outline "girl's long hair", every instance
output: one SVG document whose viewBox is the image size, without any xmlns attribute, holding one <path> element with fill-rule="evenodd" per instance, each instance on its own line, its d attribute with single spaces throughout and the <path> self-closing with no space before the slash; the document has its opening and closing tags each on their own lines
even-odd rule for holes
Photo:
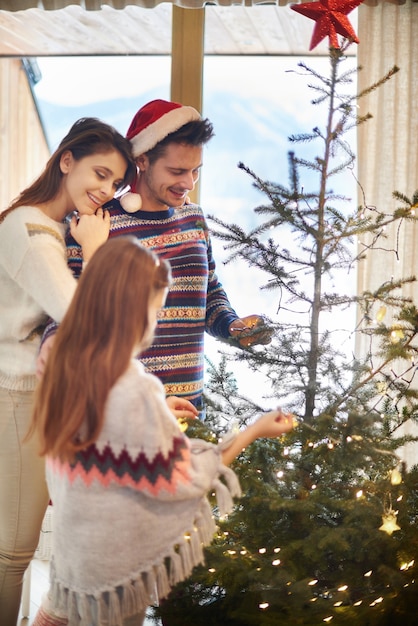
<svg viewBox="0 0 418 626">
<path fill-rule="evenodd" d="M 96 440 L 103 426 L 105 405 L 109 392 L 117 380 L 128 367 L 134 352 L 149 329 L 148 310 L 149 304 L 159 291 L 168 287 L 171 280 L 170 264 L 139 244 L 136 238 L 129 236 L 120 236 L 110 240 L 100 247 L 84 270 L 69 308 L 57 332 L 44 374 L 37 390 L 30 434 L 36 430 L 40 439 L 41 455 L 47 454 L 65 460 L 72 460 L 76 452 L 88 446 Z"/>
<path fill-rule="evenodd" d="M 10 211 L 22 206 L 35 206 L 54 199 L 59 192 L 63 175 L 60 168 L 61 157 L 66 151 L 70 151 L 76 161 L 88 156 L 99 153 L 106 153 L 117 150 L 126 161 L 127 167 L 123 182 L 120 187 L 123 188 L 132 183 L 136 174 L 136 166 L 134 161 L 130 142 L 111 126 L 95 118 L 82 118 L 75 122 L 68 133 L 63 139 L 48 161 L 42 174 L 13 201 L 6 210 L 0 214 L 0 223 Z"/>
</svg>

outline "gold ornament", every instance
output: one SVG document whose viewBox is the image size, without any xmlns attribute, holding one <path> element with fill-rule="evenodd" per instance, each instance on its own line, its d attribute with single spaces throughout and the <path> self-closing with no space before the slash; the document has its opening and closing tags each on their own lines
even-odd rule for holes
<svg viewBox="0 0 418 626">
<path fill-rule="evenodd" d="M 185 432 L 188 428 L 188 424 L 186 419 L 182 418 L 177 419 L 181 432 Z"/>
<path fill-rule="evenodd" d="M 378 529 L 385 532 L 389 535 L 398 530 L 400 530 L 400 526 L 397 523 L 397 519 L 396 512 L 390 508 L 382 517 L 382 525 Z"/>
<path fill-rule="evenodd" d="M 390 481 L 392 485 L 397 485 L 401 484 L 402 480 L 402 475 L 398 467 L 396 467 L 390 471 Z"/>
<path fill-rule="evenodd" d="M 385 316 L 387 311 L 386 306 L 382 305 L 377 312 L 376 317 L 377 322 L 382 322 Z"/>
<path fill-rule="evenodd" d="M 377 389 L 377 390 L 381 395 L 385 395 L 387 392 L 388 388 L 388 384 L 384 381 L 378 381 L 376 385 Z"/>
</svg>

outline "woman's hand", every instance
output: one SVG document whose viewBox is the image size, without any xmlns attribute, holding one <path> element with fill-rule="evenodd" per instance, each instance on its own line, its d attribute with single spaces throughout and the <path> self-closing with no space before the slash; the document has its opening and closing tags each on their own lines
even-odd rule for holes
<svg viewBox="0 0 418 626">
<path fill-rule="evenodd" d="M 70 231 L 72 236 L 82 248 L 84 262 L 88 262 L 98 248 L 107 241 L 110 229 L 110 215 L 109 211 L 98 208 L 95 214 L 91 215 L 73 216 L 71 220 Z"/>
<path fill-rule="evenodd" d="M 174 396 L 170 396 L 166 398 L 166 402 L 168 407 L 176 419 L 186 419 L 190 418 L 193 419 L 197 417 L 199 412 L 193 404 L 189 401 L 185 399 Z"/>
</svg>

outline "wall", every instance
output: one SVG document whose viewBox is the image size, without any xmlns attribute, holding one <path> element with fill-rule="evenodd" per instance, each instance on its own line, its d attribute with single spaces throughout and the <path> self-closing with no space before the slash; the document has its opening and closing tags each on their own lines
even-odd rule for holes
<svg viewBox="0 0 418 626">
<path fill-rule="evenodd" d="M 20 60 L 16 59 L 0 58 L 0 211 L 6 208 L 12 199 L 39 174 L 49 157 L 49 149 L 47 144 L 26 73 Z"/>
</svg>

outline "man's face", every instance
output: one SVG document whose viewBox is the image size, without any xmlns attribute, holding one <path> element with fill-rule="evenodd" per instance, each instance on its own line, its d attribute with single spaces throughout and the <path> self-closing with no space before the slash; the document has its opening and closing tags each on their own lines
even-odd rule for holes
<svg viewBox="0 0 418 626">
<path fill-rule="evenodd" d="M 142 197 L 145 210 L 161 210 L 167 207 L 174 207 L 183 205 L 186 197 L 193 189 L 198 179 L 202 161 L 202 146 L 194 146 L 186 144 L 171 143 L 167 145 L 164 155 L 151 164 L 145 154 L 138 161 L 138 165 L 141 171 L 138 190 Z"/>
</svg>

